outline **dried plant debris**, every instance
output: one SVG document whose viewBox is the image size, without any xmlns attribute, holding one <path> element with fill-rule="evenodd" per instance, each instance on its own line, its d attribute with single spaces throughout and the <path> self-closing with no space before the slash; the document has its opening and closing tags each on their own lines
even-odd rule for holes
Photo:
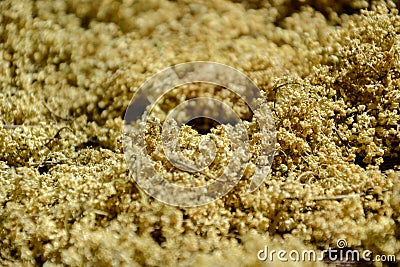
<svg viewBox="0 0 400 267">
<path fill-rule="evenodd" d="M 222 266 L 228 264 L 239 266 L 259 266 L 272 263 L 258 261 L 257 252 L 265 246 L 275 250 L 308 249 L 322 250 L 336 245 L 337 240 L 346 239 L 349 248 L 400 257 L 400 19 L 397 1 L 185 1 L 82 1 L 68 0 L 16 1 L 0 1 L 0 265 L 9 266 L 84 266 Z M 254 169 L 254 162 L 246 169 L 244 177 L 230 193 L 208 205 L 194 208 L 180 208 L 162 204 L 141 191 L 129 175 L 122 147 L 123 114 L 135 90 L 148 78 L 170 65 L 194 60 L 206 60 L 220 62 L 241 70 L 257 84 L 274 114 L 277 134 L 276 154 L 271 173 L 259 189 L 249 194 L 246 189 Z M 193 158 L 200 150 L 201 137 L 207 136 L 216 141 L 217 157 L 203 173 L 195 174 L 178 170 L 168 162 L 160 146 L 159 121 L 148 122 L 146 139 L 149 156 L 160 172 L 165 174 L 171 182 L 204 184 L 213 179 L 226 164 L 231 151 L 220 125 L 196 121 L 181 128 L 179 139 L 181 146 L 188 148 Z M 220 88 L 209 88 L 202 93 L 213 95 L 235 109 L 246 122 L 252 153 L 259 153 L 257 142 L 258 129 L 251 120 L 252 116 L 234 96 L 225 95 Z M 180 91 L 166 96 L 154 110 L 154 116 L 162 120 L 166 112 L 184 100 L 196 97 L 188 85 Z M 307 266 L 323 266 L 326 262 L 298 263 Z M 276 267 L 285 264 L 275 261 Z"/>
</svg>

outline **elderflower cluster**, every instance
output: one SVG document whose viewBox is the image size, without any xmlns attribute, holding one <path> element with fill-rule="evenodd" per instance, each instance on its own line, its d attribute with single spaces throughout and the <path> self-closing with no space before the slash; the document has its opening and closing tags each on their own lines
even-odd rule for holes
<svg viewBox="0 0 400 267">
<path fill-rule="evenodd" d="M 316 249 L 334 247 L 338 239 L 345 239 L 351 249 L 370 250 L 375 254 L 391 254 L 400 259 L 399 225 L 400 85 L 400 18 L 395 1 L 294 1 L 285 0 L 247 1 L 177 1 L 155 0 L 88 1 L 66 0 L 21 1 L 3 0 L 0 6 L 0 265 L 80 266 L 85 265 L 126 266 L 206 266 L 239 263 L 245 266 L 262 266 L 269 263 L 257 261 L 257 252 L 267 245 L 272 249 Z M 204 139 L 213 141 L 216 155 L 211 164 L 201 173 L 182 171 L 172 165 L 162 147 L 161 127 L 169 111 L 184 101 L 201 95 L 223 101 L 244 121 L 249 139 L 250 158 L 241 180 L 228 194 L 205 206 L 185 208 L 166 205 L 149 196 L 138 187 L 129 171 L 122 146 L 123 116 L 133 95 L 141 84 L 161 70 L 174 64 L 198 60 L 224 63 L 243 72 L 256 83 L 274 116 L 277 142 L 271 171 L 258 189 L 249 194 L 247 190 L 261 152 L 260 130 L 245 103 L 229 91 L 212 85 L 196 90 L 198 84 L 185 85 L 164 95 L 153 109 L 152 119 L 146 125 L 146 153 L 156 170 L 172 182 L 182 185 L 205 185 L 225 170 L 230 162 L 236 163 L 230 139 L 220 125 L 201 135 L 202 125 L 180 126 L 178 147 L 186 158 L 208 162 L 213 148 Z"/>
</svg>

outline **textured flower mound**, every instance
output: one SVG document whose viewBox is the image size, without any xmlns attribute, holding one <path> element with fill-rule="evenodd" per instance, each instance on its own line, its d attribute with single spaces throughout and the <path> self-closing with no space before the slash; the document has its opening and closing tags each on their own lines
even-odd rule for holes
<svg viewBox="0 0 400 267">
<path fill-rule="evenodd" d="M 258 260 L 257 253 L 264 248 L 292 250 L 336 248 L 339 240 L 346 240 L 347 248 L 400 258 L 400 29 L 399 4 L 391 1 L 292 1 L 288 0 L 245 1 L 84 1 L 66 0 L 18 1 L 4 0 L 0 5 L 0 266 L 64 265 L 75 266 L 254 266 L 272 263 Z M 160 71 L 172 65 L 191 61 L 212 61 L 228 65 L 241 71 L 257 84 L 274 117 L 276 132 L 276 150 L 271 172 L 256 191 L 249 193 L 247 189 L 260 151 L 260 131 L 245 106 L 234 96 L 217 87 L 206 87 L 202 93 L 214 96 L 236 111 L 245 122 L 253 155 L 239 183 L 226 195 L 207 205 L 187 208 L 166 205 L 145 194 L 131 176 L 124 157 L 122 132 L 124 115 L 133 95 L 144 82 Z M 148 122 L 146 133 L 147 152 L 157 171 L 164 174 L 169 181 L 179 184 L 206 184 L 225 167 L 232 153 L 232 147 L 220 125 L 196 121 L 179 130 L 179 143 L 187 157 L 197 158 L 203 136 L 214 140 L 216 157 L 208 169 L 196 174 L 179 170 L 170 163 L 160 147 L 161 131 L 159 126 L 170 109 L 195 96 L 189 85 L 164 96 L 154 109 L 154 119 Z M 299 262 L 307 266 L 324 266 L 325 262 Z M 357 266 L 365 263 L 341 263 Z M 277 266 L 285 263 L 274 261 Z"/>
</svg>

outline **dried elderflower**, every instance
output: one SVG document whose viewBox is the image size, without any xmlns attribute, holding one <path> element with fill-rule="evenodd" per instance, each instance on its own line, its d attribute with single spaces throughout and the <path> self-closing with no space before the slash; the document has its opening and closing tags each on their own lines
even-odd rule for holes
<svg viewBox="0 0 400 267">
<path fill-rule="evenodd" d="M 399 225 L 400 137 L 399 107 L 400 99 L 400 20 L 397 1 L 322 1 L 318 0 L 208 1 L 123 0 L 119 1 L 33 0 L 3 0 L 0 6 L 0 265 L 93 266 L 220 266 L 229 264 L 246 266 L 285 265 L 280 262 L 259 261 L 257 254 L 263 248 L 293 250 L 313 249 L 317 251 L 336 246 L 338 239 L 345 239 L 349 248 L 400 257 Z M 248 194 L 247 190 L 261 152 L 260 132 L 249 109 L 239 97 L 217 86 L 204 84 L 201 92 L 194 90 L 199 84 L 185 85 L 172 91 L 157 103 L 146 126 L 146 153 L 158 172 L 164 174 L 166 179 L 180 185 L 201 185 L 209 183 L 232 161 L 233 147 L 223 126 L 185 125 L 179 127 L 177 149 L 187 158 L 208 162 L 215 151 L 215 159 L 200 173 L 180 170 L 170 162 L 162 146 L 162 124 L 170 111 L 182 102 L 202 95 L 222 101 L 243 119 L 249 139 L 250 158 L 241 180 L 229 193 L 207 205 L 187 208 L 166 205 L 147 195 L 135 182 L 126 163 L 122 143 L 123 116 L 130 100 L 141 84 L 161 70 L 175 64 L 197 60 L 224 63 L 243 72 L 262 90 L 263 100 L 273 112 L 277 137 L 274 160 L 270 172 L 256 191 Z M 295 262 L 307 266 L 324 266 L 325 262 Z"/>
</svg>

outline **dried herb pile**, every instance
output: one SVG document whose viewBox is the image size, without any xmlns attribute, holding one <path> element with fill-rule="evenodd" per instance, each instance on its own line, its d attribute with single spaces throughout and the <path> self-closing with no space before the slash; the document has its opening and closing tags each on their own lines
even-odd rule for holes
<svg viewBox="0 0 400 267">
<path fill-rule="evenodd" d="M 375 254 L 394 254 L 400 259 L 400 26 L 399 3 L 390 1 L 319 1 L 271 0 L 238 2 L 222 1 L 108 1 L 82 1 L 70 0 L 16 1 L 0 1 L 0 265 L 93 266 L 187 266 L 264 265 L 257 258 L 257 252 L 266 245 L 271 249 L 322 249 L 335 246 L 338 239 L 346 239 L 350 248 L 371 251 Z M 260 87 L 274 115 L 278 144 L 271 174 L 260 188 L 250 195 L 245 191 L 248 179 L 243 179 L 233 191 L 210 205 L 194 208 L 181 208 L 164 205 L 141 192 L 129 176 L 122 148 L 123 115 L 135 91 L 148 78 L 170 65 L 195 60 L 220 62 L 241 70 Z M 200 134 L 196 128 L 187 126 L 181 134 L 182 143 L 197 139 Z M 223 151 L 224 136 L 216 127 L 212 133 Z M 182 98 L 171 95 L 162 104 L 175 106 Z M 157 146 L 157 132 L 148 136 L 148 143 Z M 155 162 L 163 163 L 163 157 L 152 156 Z M 216 159 L 223 161 L 230 151 Z"/>
</svg>

